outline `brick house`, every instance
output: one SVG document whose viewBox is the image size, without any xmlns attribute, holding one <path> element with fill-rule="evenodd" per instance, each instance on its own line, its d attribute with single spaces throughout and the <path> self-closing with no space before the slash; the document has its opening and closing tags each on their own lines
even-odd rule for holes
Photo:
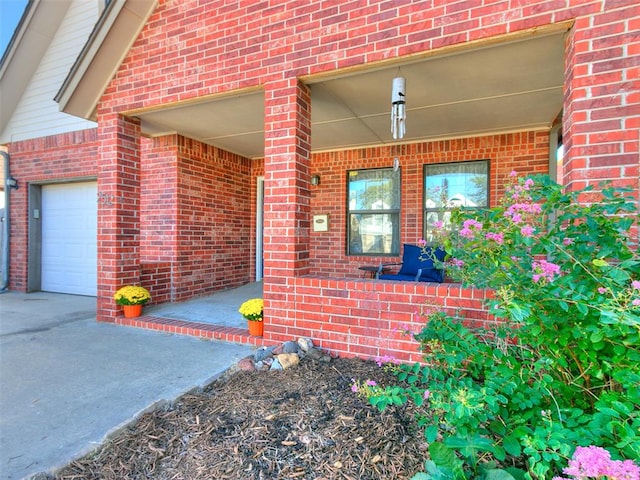
<svg viewBox="0 0 640 480">
<path fill-rule="evenodd" d="M 488 293 L 454 284 L 376 281 L 363 277 L 362 266 L 398 261 L 404 244 L 428 237 L 433 207 L 429 185 L 439 185 L 472 206 L 495 205 L 511 172 L 548 173 L 572 190 L 607 180 L 638 190 L 640 106 L 640 7 L 632 0 L 502 1 L 234 2 L 174 0 L 124 0 L 108 4 L 54 98 L 64 113 L 94 123 L 97 127 L 7 143 L 13 174 L 25 188 L 10 191 L 12 215 L 10 288 L 24 292 L 41 287 L 30 278 L 40 259 L 28 247 L 39 227 L 26 208 L 46 185 L 91 180 L 97 183 L 97 304 L 99 321 L 124 322 L 111 296 L 122 284 L 141 284 L 151 289 L 155 303 L 182 300 L 263 279 L 266 343 L 306 335 L 341 355 L 416 357 L 415 346 L 400 330 L 420 324 L 415 314 L 427 303 L 460 310 L 480 323 L 492 321 L 481 304 Z M 390 132 L 391 84 L 394 77 L 406 78 L 407 134 L 394 140 Z M 560 140 L 565 152 L 561 161 L 555 153 Z"/>
</svg>

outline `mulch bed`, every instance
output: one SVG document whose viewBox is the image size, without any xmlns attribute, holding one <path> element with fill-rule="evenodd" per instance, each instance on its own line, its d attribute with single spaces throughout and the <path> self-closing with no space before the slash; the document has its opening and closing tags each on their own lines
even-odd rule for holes
<svg viewBox="0 0 640 480">
<path fill-rule="evenodd" d="M 414 406 L 391 407 L 381 413 L 351 391 L 352 379 L 371 379 L 391 383 L 394 377 L 372 362 L 355 359 L 333 359 L 329 362 L 317 362 L 305 357 L 298 365 L 283 371 L 254 372 L 238 371 L 225 375 L 201 393 L 182 396 L 170 408 L 143 415 L 137 423 L 110 440 L 96 452 L 69 465 L 56 475 L 56 479 L 190 479 L 301 479 L 328 480 L 407 479 L 422 469 L 426 448 L 421 430 L 416 425 Z"/>
</svg>

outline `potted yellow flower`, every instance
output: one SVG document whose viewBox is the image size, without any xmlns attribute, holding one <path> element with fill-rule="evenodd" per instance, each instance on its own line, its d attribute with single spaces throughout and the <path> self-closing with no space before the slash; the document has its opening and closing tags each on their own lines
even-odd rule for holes
<svg viewBox="0 0 640 480">
<path fill-rule="evenodd" d="M 139 286 L 124 286 L 115 293 L 114 298 L 118 305 L 122 305 L 125 317 L 130 318 L 141 316 L 143 305 L 147 303 L 151 298 L 149 291 L 143 287 Z"/>
<path fill-rule="evenodd" d="M 262 298 L 256 298 L 245 301 L 238 310 L 248 322 L 249 333 L 254 336 L 263 336 L 263 313 L 264 303 Z"/>
</svg>

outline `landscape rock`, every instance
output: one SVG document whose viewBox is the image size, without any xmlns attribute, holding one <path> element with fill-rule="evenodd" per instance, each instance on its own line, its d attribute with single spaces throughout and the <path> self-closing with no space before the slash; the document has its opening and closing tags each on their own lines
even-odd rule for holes
<svg viewBox="0 0 640 480">
<path fill-rule="evenodd" d="M 283 368 L 278 359 L 277 357 L 273 362 L 270 367 L 270 370 L 283 370 Z"/>
<path fill-rule="evenodd" d="M 290 368 L 298 364 L 300 360 L 308 356 L 313 360 L 319 362 L 327 362 L 331 361 L 331 356 L 327 353 L 318 348 L 313 346 L 313 341 L 309 338 L 301 337 L 294 341 L 286 341 L 274 346 L 263 346 L 255 350 L 253 355 L 241 360 L 234 368 L 238 370 L 262 372 L 272 370 L 282 370 Z"/>
<path fill-rule="evenodd" d="M 275 347 L 261 347 L 255 351 L 254 356 L 256 362 L 259 362 L 271 356 Z"/>
<path fill-rule="evenodd" d="M 302 337 L 300 337 L 297 341 L 298 345 L 303 352 L 307 352 L 312 348 L 314 347 L 313 342 L 310 338 Z"/>
<path fill-rule="evenodd" d="M 298 353 L 299 350 L 299 346 L 297 342 L 293 341 L 288 341 L 282 344 L 283 349 L 282 349 L 284 354 L 297 353 Z"/>
<path fill-rule="evenodd" d="M 244 371 L 255 371 L 255 365 L 253 356 L 247 356 L 249 357 L 242 358 L 237 364 L 238 369 Z"/>
<path fill-rule="evenodd" d="M 307 351 L 307 355 L 312 359 L 316 361 L 324 362 L 328 362 L 332 359 L 329 355 L 314 347 L 315 348 L 312 348 Z"/>
<path fill-rule="evenodd" d="M 300 359 L 297 353 L 284 353 L 277 356 L 277 361 L 279 362 L 283 369 L 289 368 L 298 364 Z"/>
</svg>

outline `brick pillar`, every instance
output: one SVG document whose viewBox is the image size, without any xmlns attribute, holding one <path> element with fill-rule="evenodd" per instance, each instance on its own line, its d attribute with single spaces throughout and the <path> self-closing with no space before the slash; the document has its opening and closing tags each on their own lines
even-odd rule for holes
<svg viewBox="0 0 640 480">
<path fill-rule="evenodd" d="M 310 214 L 310 195 L 309 190 L 310 168 L 310 141 L 311 115 L 310 92 L 307 86 L 293 78 L 269 84 L 265 92 L 265 184 L 264 231 L 265 238 L 264 261 L 265 280 L 270 283 L 285 284 L 287 277 L 309 274 Z"/>
<path fill-rule="evenodd" d="M 138 121 L 112 114 L 99 119 L 99 133 L 100 150 L 98 166 L 98 259 L 97 274 L 98 280 L 97 317 L 98 321 L 114 321 L 120 310 L 113 300 L 114 292 L 122 286 L 129 284 L 137 285 L 140 281 L 140 156 L 139 148 L 140 130 Z"/>
<path fill-rule="evenodd" d="M 640 47 L 637 31 L 627 25 L 640 25 L 640 18 L 637 7 L 630 4 L 619 8 L 610 7 L 596 13 L 577 18 L 567 38 L 566 52 L 563 124 L 563 136 L 565 147 L 565 157 L 563 161 L 563 181 L 570 189 L 577 190 L 590 185 L 594 186 L 594 193 L 584 197 L 583 201 L 590 202 L 599 200 L 599 182 L 611 180 L 615 185 L 631 187 L 636 199 L 640 198 L 639 188 L 640 106 L 640 84 L 638 62 Z M 638 242 L 638 226 L 634 225 L 631 232 L 631 238 Z"/>
<path fill-rule="evenodd" d="M 612 180 L 618 185 L 625 185 L 634 188 L 637 196 L 639 170 L 640 86 L 638 63 L 640 48 L 637 31 L 627 26 L 628 21 L 640 25 L 637 7 L 629 5 L 625 8 L 609 8 L 604 11 L 578 18 L 568 36 L 566 50 L 564 107 L 563 118 L 563 137 L 565 145 L 564 181 L 570 188 L 579 189 L 589 185 L 596 187 L 602 180 Z"/>
</svg>

